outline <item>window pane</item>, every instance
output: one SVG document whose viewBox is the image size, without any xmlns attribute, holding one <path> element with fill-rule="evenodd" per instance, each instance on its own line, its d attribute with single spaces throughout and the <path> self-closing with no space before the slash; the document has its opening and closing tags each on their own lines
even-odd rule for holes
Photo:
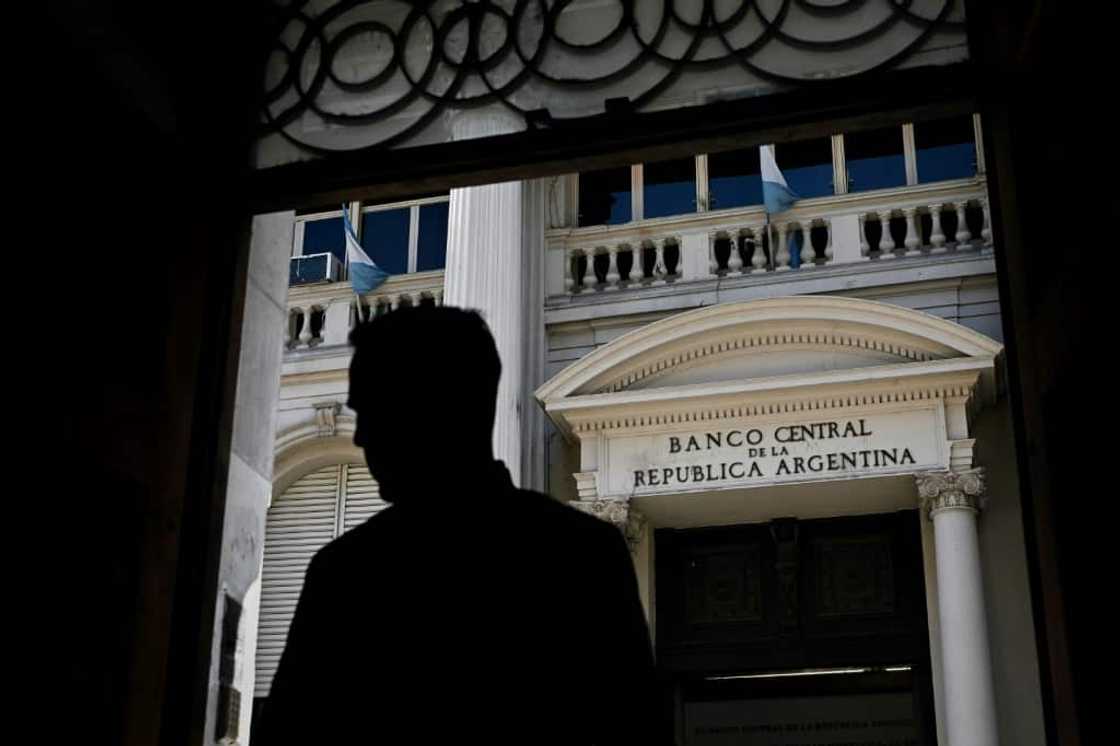
<svg viewBox="0 0 1120 746">
<path fill-rule="evenodd" d="M 586 172 L 579 175 L 579 226 L 626 223 L 632 219 L 631 206 L 631 180 L 629 167 L 623 167 Z"/>
<path fill-rule="evenodd" d="M 695 159 L 690 157 L 686 159 L 677 159 L 645 164 L 643 168 L 644 194 L 644 218 L 652 218 L 696 212 Z"/>
<path fill-rule="evenodd" d="M 755 205 L 763 203 L 758 148 L 748 149 L 712 154 L 708 157 L 710 209 L 723 209 L 748 205 Z"/>
<path fill-rule="evenodd" d="M 417 271 L 424 271 L 444 268 L 446 261 L 446 253 L 448 226 L 448 218 L 449 202 L 442 202 L 433 204 L 421 205 L 419 209 L 418 249 L 417 258 Z"/>
<path fill-rule="evenodd" d="M 302 254 L 307 255 L 326 252 L 334 254 L 344 264 L 346 251 L 343 219 L 341 215 L 337 217 L 304 222 L 304 228 Z"/>
<path fill-rule="evenodd" d="M 849 189 L 854 192 L 902 186 L 906 185 L 905 163 L 901 125 L 887 128 L 844 134 L 844 148 L 849 180 Z"/>
<path fill-rule="evenodd" d="M 974 176 L 976 158 L 972 117 L 967 115 L 946 119 L 913 123 L 917 161 L 918 180 L 923 183 Z"/>
<path fill-rule="evenodd" d="M 374 262 L 381 268 L 391 274 L 402 274 L 407 272 L 409 226 L 410 220 L 410 208 L 375 211 L 363 213 L 360 241 L 363 248 Z"/>
<path fill-rule="evenodd" d="M 790 189 L 802 198 L 806 198 L 830 195 L 834 193 L 832 184 L 833 178 L 831 142 L 830 137 L 787 143 L 783 143 L 775 145 L 775 157 L 777 165 L 784 175 Z"/>
</svg>

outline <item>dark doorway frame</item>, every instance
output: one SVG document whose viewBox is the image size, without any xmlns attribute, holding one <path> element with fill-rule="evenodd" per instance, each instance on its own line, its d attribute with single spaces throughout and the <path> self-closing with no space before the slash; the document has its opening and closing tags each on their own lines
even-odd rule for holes
<svg viewBox="0 0 1120 746">
<path fill-rule="evenodd" d="M 418 153 L 304 164 L 256 174 L 248 170 L 260 60 L 251 42 L 261 31 L 251 3 L 240 13 L 201 6 L 178 24 L 168 24 L 162 10 L 125 3 L 51 2 L 52 30 L 71 44 L 66 56 L 47 65 L 41 99 L 32 101 L 43 148 L 28 150 L 64 162 L 100 147 L 117 122 L 138 123 L 161 144 L 150 153 L 121 139 L 115 170 L 150 191 L 138 163 L 162 157 L 183 195 L 204 202 L 164 242 L 180 253 L 159 259 L 167 294 L 182 301 L 160 323 L 160 343 L 133 349 L 129 361 L 159 361 L 156 401 L 143 423 L 60 406 L 59 416 L 33 417 L 84 435 L 86 424 L 106 441 L 142 436 L 151 448 L 133 455 L 96 444 L 86 454 L 97 466 L 82 472 L 87 491 L 129 482 L 151 520 L 122 539 L 120 567 L 154 567 L 135 607 L 115 611 L 123 626 L 142 622 L 146 634 L 121 655 L 137 665 L 127 677 L 112 674 L 112 686 L 132 687 L 105 695 L 119 721 L 159 710 L 164 744 L 201 743 L 200 704 L 205 702 L 228 452 L 251 213 L 334 201 L 341 195 L 360 199 L 673 157 L 687 151 L 714 151 L 884 125 L 932 114 L 979 110 L 983 116 L 994 234 L 1047 732 L 1050 743 L 1075 746 L 1088 731 L 1099 641 L 1092 608 L 1104 522 L 1077 515 L 1076 499 L 1096 490 L 1091 463 L 1108 463 L 1077 437 L 1077 412 L 1099 409 L 1098 371 L 1095 327 L 1112 318 L 1089 308 L 1099 273 L 1072 260 L 1101 254 L 1054 251 L 1052 196 L 1055 183 L 1077 182 L 1083 214 L 1106 216 L 1114 208 L 1099 165 L 1107 118 L 1072 116 L 1076 84 L 1102 68 L 1086 58 L 1086 30 L 1111 27 L 1090 8 L 1049 0 L 1020 4 L 966 2 L 972 63 L 962 70 L 911 71 L 913 86 L 889 87 L 889 76 L 744 102 L 712 104 L 707 118 L 674 111 L 642 116 L 612 113 L 563 132 L 538 131 L 462 148 L 440 146 Z M 65 184 L 53 169 L 42 169 L 22 190 L 40 196 L 66 189 L 110 208 L 111 197 L 98 194 L 102 174 L 71 170 Z M 90 269 L 106 297 L 121 298 L 112 310 L 127 309 L 138 273 L 121 272 L 119 263 Z M 138 411 L 136 394 L 109 386 L 95 393 L 107 411 Z M 143 233 L 119 242 L 150 258 L 151 234 Z M 72 310 L 62 303 L 48 309 L 61 329 L 69 328 Z M 101 672 L 102 660 L 90 655 L 75 663 L 80 673 Z M 69 371 L 74 363 L 65 353 L 44 368 Z M 141 692 L 136 682 L 168 682 L 162 693 Z M 81 88 L 81 97 L 59 94 L 59 83 Z M 202 55 L 197 30 L 209 30 Z M 56 390 L 73 384 L 60 373 Z"/>
</svg>

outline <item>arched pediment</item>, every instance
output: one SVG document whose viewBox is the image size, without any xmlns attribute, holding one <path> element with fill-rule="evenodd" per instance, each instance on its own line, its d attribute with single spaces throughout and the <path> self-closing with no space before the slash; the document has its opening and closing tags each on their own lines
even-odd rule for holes
<svg viewBox="0 0 1120 746">
<path fill-rule="evenodd" d="M 798 374 L 971 357 L 996 357 L 1003 347 L 997 342 L 958 324 L 925 313 L 873 301 L 832 297 L 797 296 L 711 306 L 664 319 L 613 340 L 561 372 L 536 392 L 543 403 L 573 396 Z"/>
<path fill-rule="evenodd" d="M 874 301 L 837 297 L 796 296 L 717 305 L 675 315 L 619 337 L 576 362 L 538 389 L 536 396 L 566 436 L 583 428 L 626 427 L 854 405 L 950 396 L 971 396 L 978 386 L 989 399 L 996 393 L 996 362 L 1003 345 L 962 325 L 918 311 Z"/>
</svg>

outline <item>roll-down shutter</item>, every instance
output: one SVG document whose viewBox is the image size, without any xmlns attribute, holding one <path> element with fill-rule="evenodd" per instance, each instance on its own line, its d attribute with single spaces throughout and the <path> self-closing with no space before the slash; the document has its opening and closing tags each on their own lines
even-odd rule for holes
<svg viewBox="0 0 1120 746">
<path fill-rule="evenodd" d="M 339 534 L 356 526 L 386 506 L 379 497 L 376 483 L 365 466 L 353 463 L 327 467 L 305 475 L 274 500 L 266 519 L 261 601 L 255 665 L 256 680 L 254 697 L 267 696 L 303 584 L 305 572 L 315 552 Z"/>
</svg>

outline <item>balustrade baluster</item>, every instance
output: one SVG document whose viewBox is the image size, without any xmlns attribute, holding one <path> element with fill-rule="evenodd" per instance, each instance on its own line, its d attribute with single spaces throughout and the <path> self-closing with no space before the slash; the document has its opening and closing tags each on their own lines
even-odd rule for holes
<svg viewBox="0 0 1120 746">
<path fill-rule="evenodd" d="M 619 290 L 619 285 L 620 275 L 618 269 L 617 255 L 618 251 L 617 245 L 612 245 L 608 247 L 609 261 L 606 277 L 606 290 Z"/>
<path fill-rule="evenodd" d="M 981 239 L 984 247 L 989 249 L 993 246 L 991 226 L 991 220 L 989 199 L 981 199 L 980 202 L 982 218 Z"/>
<path fill-rule="evenodd" d="M 767 271 L 767 260 L 764 249 L 763 240 L 764 232 L 768 229 L 764 228 L 755 228 L 753 232 L 754 244 L 754 250 L 751 257 L 752 273 L 763 273 Z M 773 250 L 771 243 L 771 251 Z"/>
<path fill-rule="evenodd" d="M 778 224 L 777 228 L 778 234 L 778 252 L 776 256 L 776 271 L 782 271 L 789 270 L 791 257 L 789 243 L 788 244 L 789 224 L 783 222 Z"/>
<path fill-rule="evenodd" d="M 904 213 L 906 225 L 906 234 L 904 240 L 904 245 L 906 248 L 905 256 L 918 256 L 922 253 L 919 249 L 921 243 L 921 237 L 920 230 L 917 223 L 917 208 L 905 208 Z"/>
<path fill-rule="evenodd" d="M 304 347 L 309 347 L 312 339 L 311 328 L 311 318 L 312 310 L 310 306 L 305 309 L 301 307 L 297 308 L 302 318 L 302 327 L 299 334 L 299 346 Z"/>
<path fill-rule="evenodd" d="M 800 244 L 797 248 L 798 256 L 798 268 L 810 267 L 814 266 L 815 253 L 811 244 L 811 231 L 807 223 L 803 222 L 799 224 L 801 236 Z M 791 229 L 791 244 L 793 243 L 792 238 L 793 232 Z M 792 250 L 791 252 L 791 266 L 792 264 Z"/>
<path fill-rule="evenodd" d="M 941 219 L 941 212 L 944 206 L 941 204 L 935 204 L 930 206 L 931 221 L 931 231 L 930 242 L 932 246 L 931 253 L 935 254 L 942 253 L 946 251 L 945 245 L 946 239 L 942 226 Z"/>
<path fill-rule="evenodd" d="M 966 216 L 966 205 L 964 201 L 956 202 L 955 208 L 957 223 L 954 239 L 958 249 L 965 243 L 969 242 L 973 238 L 967 225 Z"/>
<path fill-rule="evenodd" d="M 743 267 L 743 261 L 739 251 L 738 241 L 740 237 L 737 232 L 731 232 L 729 235 L 730 250 L 727 267 L 729 272 L 740 273 Z"/>
<path fill-rule="evenodd" d="M 284 344 L 285 349 L 291 349 L 295 341 L 295 329 L 296 321 L 295 308 L 290 308 L 286 320 Z"/>
<path fill-rule="evenodd" d="M 881 229 L 881 233 L 879 247 L 879 259 L 895 259 L 894 252 L 896 245 L 890 229 L 890 223 L 891 213 L 889 210 L 878 213 Z"/>
</svg>

